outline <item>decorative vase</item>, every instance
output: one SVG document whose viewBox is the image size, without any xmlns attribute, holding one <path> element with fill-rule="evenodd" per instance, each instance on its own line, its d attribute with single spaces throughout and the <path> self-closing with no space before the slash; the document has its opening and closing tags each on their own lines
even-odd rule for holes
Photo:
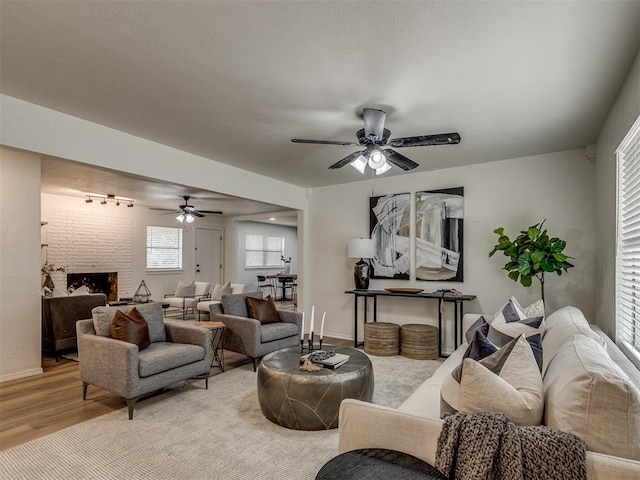
<svg viewBox="0 0 640 480">
<path fill-rule="evenodd" d="M 283 272 L 286 274 L 289 274 L 290 272 L 290 263 L 285 263 Z"/>
<path fill-rule="evenodd" d="M 51 275 L 47 274 L 46 276 L 43 284 L 42 287 L 46 287 L 52 290 L 54 289 L 55 285 L 51 277 Z"/>
</svg>

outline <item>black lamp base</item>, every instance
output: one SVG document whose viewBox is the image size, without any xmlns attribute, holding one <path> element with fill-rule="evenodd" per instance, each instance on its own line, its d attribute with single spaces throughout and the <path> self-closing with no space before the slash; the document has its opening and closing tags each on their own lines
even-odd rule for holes
<svg viewBox="0 0 640 480">
<path fill-rule="evenodd" d="M 362 259 L 361 259 L 355 264 L 354 271 L 354 276 L 355 288 L 361 290 L 367 290 L 369 286 L 369 264 Z"/>
</svg>

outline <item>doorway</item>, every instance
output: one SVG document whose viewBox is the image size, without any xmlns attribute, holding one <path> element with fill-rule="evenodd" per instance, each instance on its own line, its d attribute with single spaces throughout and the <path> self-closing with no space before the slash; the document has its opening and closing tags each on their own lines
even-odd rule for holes
<svg viewBox="0 0 640 480">
<path fill-rule="evenodd" d="M 221 230 L 214 229 L 196 228 L 195 259 L 196 270 L 195 273 L 195 281 L 210 282 L 212 290 L 217 283 L 222 283 L 222 253 L 223 239 Z"/>
</svg>

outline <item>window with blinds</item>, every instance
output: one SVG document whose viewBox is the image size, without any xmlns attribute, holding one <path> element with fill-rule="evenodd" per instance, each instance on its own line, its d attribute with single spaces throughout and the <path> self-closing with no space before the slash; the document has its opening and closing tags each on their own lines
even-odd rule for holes
<svg viewBox="0 0 640 480">
<path fill-rule="evenodd" d="M 183 228 L 171 227 L 147 226 L 147 258 L 146 265 L 148 270 L 173 270 L 182 269 Z"/>
<path fill-rule="evenodd" d="M 245 238 L 245 253 L 246 259 L 245 266 L 250 268 L 263 267 L 281 267 L 283 264 L 281 259 L 284 252 L 284 237 L 267 236 L 247 234 Z"/>
<path fill-rule="evenodd" d="M 617 326 L 616 330 L 617 343 L 629 358 L 640 368 L 640 116 L 616 151 L 618 166 L 618 188 L 617 201 L 618 205 L 617 220 L 616 310 L 616 318 Z"/>
</svg>

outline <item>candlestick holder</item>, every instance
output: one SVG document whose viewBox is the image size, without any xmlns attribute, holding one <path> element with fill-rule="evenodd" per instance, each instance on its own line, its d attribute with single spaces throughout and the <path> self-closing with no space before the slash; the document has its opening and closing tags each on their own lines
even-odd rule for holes
<svg viewBox="0 0 640 480">
<path fill-rule="evenodd" d="M 313 353 L 316 349 L 314 343 L 314 338 L 315 336 L 313 332 L 308 336 L 307 342 L 307 346 L 305 346 L 305 342 L 304 337 L 300 339 L 301 354 L 302 356 L 306 350 L 309 353 Z M 321 337 L 319 340 L 319 345 L 318 350 L 322 350 L 323 339 Z"/>
</svg>

